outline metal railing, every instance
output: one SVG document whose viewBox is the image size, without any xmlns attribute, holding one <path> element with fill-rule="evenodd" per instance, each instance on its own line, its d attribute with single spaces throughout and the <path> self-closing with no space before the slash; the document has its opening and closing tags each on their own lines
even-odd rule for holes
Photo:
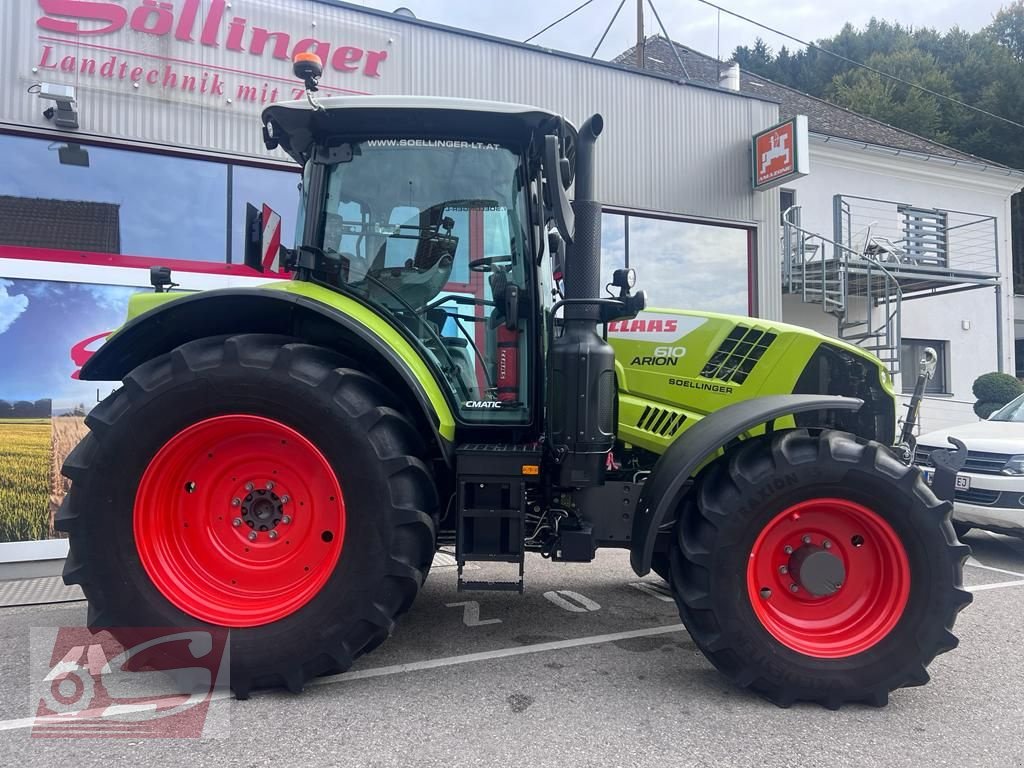
<svg viewBox="0 0 1024 768">
<path fill-rule="evenodd" d="M 847 195 L 835 195 L 833 199 L 833 238 L 855 252 L 873 255 L 896 270 L 915 270 L 963 274 L 967 276 L 990 276 L 999 274 L 997 217 L 953 210 L 923 207 L 901 202 Z"/>
<path fill-rule="evenodd" d="M 849 246 L 805 229 L 801 225 L 801 208 L 795 205 L 783 213 L 783 285 L 786 292 L 799 295 L 805 303 L 822 305 L 822 310 L 837 317 L 837 336 L 872 352 L 882 360 L 894 376 L 899 373 L 899 357 L 903 292 L 898 280 L 887 265 L 875 253 L 859 251 Z"/>
</svg>

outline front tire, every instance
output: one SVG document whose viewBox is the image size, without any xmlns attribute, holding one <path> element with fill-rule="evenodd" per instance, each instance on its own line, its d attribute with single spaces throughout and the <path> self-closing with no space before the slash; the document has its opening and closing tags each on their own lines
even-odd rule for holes
<svg viewBox="0 0 1024 768">
<path fill-rule="evenodd" d="M 915 468 L 905 466 L 883 447 L 840 432 L 811 433 L 794 430 L 748 440 L 708 466 L 697 479 L 679 514 L 670 554 L 673 590 L 685 626 L 708 659 L 737 685 L 750 688 L 782 707 L 803 699 L 834 709 L 849 701 L 884 706 L 892 689 L 928 682 L 926 667 L 937 655 L 958 645 L 951 631 L 957 614 L 972 598 L 962 587 L 962 564 L 970 550 L 957 542 L 949 521 L 950 504 L 936 500 Z"/>
<path fill-rule="evenodd" d="M 242 699 L 255 687 L 284 686 L 297 692 L 310 677 L 343 671 L 387 637 L 412 602 L 428 572 L 434 552 L 437 499 L 421 439 L 387 388 L 334 352 L 283 337 L 253 334 L 195 340 L 134 369 L 121 387 L 86 417 L 90 431 L 62 468 L 73 484 L 57 517 L 57 527 L 69 534 L 70 552 L 64 571 L 65 583 L 80 583 L 88 599 L 90 628 L 227 626 L 231 634 L 231 688 Z"/>
</svg>

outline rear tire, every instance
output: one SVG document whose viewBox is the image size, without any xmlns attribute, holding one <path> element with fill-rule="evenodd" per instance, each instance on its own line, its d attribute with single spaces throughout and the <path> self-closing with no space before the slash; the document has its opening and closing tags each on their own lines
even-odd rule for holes
<svg viewBox="0 0 1024 768">
<path fill-rule="evenodd" d="M 398 400 L 375 378 L 349 367 L 339 354 L 283 337 L 253 334 L 199 339 L 137 367 L 86 419 L 91 432 L 68 457 L 62 471 L 73 483 L 57 517 L 57 528 L 69 534 L 70 552 L 64 571 L 65 583 L 81 585 L 89 602 L 90 628 L 228 626 L 231 639 L 231 689 L 242 699 L 254 688 L 282 686 L 298 692 L 311 677 L 347 670 L 353 660 L 385 639 L 416 596 L 433 559 L 438 504 L 433 481 L 424 462 L 425 446 L 413 425 L 398 409 Z"/>
<path fill-rule="evenodd" d="M 951 631 L 957 614 L 972 598 L 962 587 L 962 565 L 970 549 L 956 541 L 949 519 L 950 504 L 936 500 L 916 468 L 905 466 L 883 447 L 837 431 L 815 435 L 795 430 L 747 440 L 704 469 L 681 509 L 670 554 L 673 592 L 688 632 L 710 661 L 737 685 L 748 687 L 782 707 L 803 699 L 834 709 L 849 701 L 884 706 L 892 689 L 928 682 L 926 667 L 937 654 L 953 649 L 958 643 Z M 805 564 L 814 553 L 818 582 Z"/>
<path fill-rule="evenodd" d="M 652 555 L 651 570 L 669 584 L 671 583 L 671 567 L 670 554 L 667 552 L 654 552 Z"/>
</svg>

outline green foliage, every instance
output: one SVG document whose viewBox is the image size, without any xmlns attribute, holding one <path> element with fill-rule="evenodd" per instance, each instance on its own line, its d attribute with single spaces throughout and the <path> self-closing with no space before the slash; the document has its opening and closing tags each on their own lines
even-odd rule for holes
<svg viewBox="0 0 1024 768">
<path fill-rule="evenodd" d="M 1017 0 L 1009 5 L 1000 9 L 987 29 L 990 35 L 995 42 L 1009 50 L 1018 62 L 1024 61 L 1024 0 Z"/>
<path fill-rule="evenodd" d="M 1015 377 L 1005 373 L 991 372 L 979 376 L 972 385 L 972 392 L 980 403 L 995 403 L 998 408 L 1009 402 L 1024 392 L 1024 385 Z"/>
<path fill-rule="evenodd" d="M 998 403 L 987 401 L 978 401 L 974 404 L 973 409 L 977 416 L 982 419 L 987 419 L 990 415 L 1001 407 L 1003 407 Z"/>
<path fill-rule="evenodd" d="M 1024 0 L 1016 0 L 998 12 L 989 26 L 973 34 L 955 27 L 944 33 L 931 29 L 916 29 L 874 18 L 861 30 L 847 23 L 835 36 L 817 41 L 820 47 L 941 94 L 1019 122 L 1024 114 Z M 733 55 L 741 68 L 957 149 L 1018 168 L 1024 167 L 1024 130 L 843 61 L 813 48 L 794 52 L 782 47 L 777 54 L 759 38 L 752 47 L 738 46 Z"/>
</svg>

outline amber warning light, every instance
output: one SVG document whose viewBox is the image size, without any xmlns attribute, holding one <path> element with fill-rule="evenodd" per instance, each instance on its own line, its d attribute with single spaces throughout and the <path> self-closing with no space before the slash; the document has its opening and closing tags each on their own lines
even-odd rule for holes
<svg viewBox="0 0 1024 768">
<path fill-rule="evenodd" d="M 304 81 L 305 86 L 308 91 L 316 91 L 318 88 L 317 83 L 322 75 L 323 69 L 322 61 L 318 55 L 312 52 L 307 51 L 298 53 L 293 57 L 293 71 L 296 77 Z"/>
</svg>

